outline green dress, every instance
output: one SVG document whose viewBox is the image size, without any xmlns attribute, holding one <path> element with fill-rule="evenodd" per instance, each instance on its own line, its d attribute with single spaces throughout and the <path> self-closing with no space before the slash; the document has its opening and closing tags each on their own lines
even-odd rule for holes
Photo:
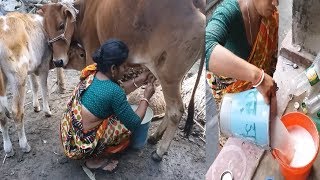
<svg viewBox="0 0 320 180">
<path fill-rule="evenodd" d="M 250 54 L 251 48 L 248 43 L 243 19 L 239 4 L 237 0 L 225 0 L 220 4 L 218 5 L 216 9 L 208 23 L 206 27 L 205 42 L 205 46 L 206 68 L 208 69 L 209 60 L 211 55 L 212 51 L 217 44 L 219 44 L 229 50 L 236 55 L 244 59 L 248 59 Z"/>
<path fill-rule="evenodd" d="M 92 114 L 101 119 L 105 119 L 111 115 L 116 115 L 119 119 L 130 131 L 134 131 L 141 124 L 141 120 L 139 116 L 133 111 L 130 105 L 127 100 L 126 95 L 123 89 L 117 84 L 110 80 L 100 80 L 94 77 L 93 81 L 87 89 L 83 93 L 80 100 L 83 106 L 87 108 Z"/>
</svg>

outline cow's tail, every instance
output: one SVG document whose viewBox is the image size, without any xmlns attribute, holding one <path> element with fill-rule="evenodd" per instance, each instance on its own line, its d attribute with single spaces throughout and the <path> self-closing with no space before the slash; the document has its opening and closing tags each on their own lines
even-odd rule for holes
<svg viewBox="0 0 320 180">
<path fill-rule="evenodd" d="M 202 57 L 201 57 L 199 69 L 197 77 L 193 91 L 191 97 L 188 108 L 188 114 L 186 122 L 184 129 L 184 132 L 187 138 L 190 134 L 193 126 L 194 110 L 194 99 L 196 90 L 200 81 L 201 76 L 205 61 L 205 55 L 204 51 L 200 51 L 202 52 Z"/>
</svg>

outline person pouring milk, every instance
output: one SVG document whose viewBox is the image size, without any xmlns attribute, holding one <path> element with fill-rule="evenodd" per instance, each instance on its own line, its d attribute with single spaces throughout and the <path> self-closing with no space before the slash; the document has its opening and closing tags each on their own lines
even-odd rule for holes
<svg viewBox="0 0 320 180">
<path fill-rule="evenodd" d="M 276 94 L 277 86 L 272 77 L 277 63 L 278 35 L 278 12 L 276 8 L 278 4 L 278 0 L 224 0 L 216 9 L 208 23 L 206 28 L 205 41 L 205 49 L 207 76 L 207 82 L 219 109 L 220 103 L 223 95 L 227 93 L 235 93 L 244 91 L 255 87 L 262 95 L 266 104 L 270 105 L 270 119 L 274 119 L 277 113 L 276 98 Z M 210 142 L 210 137 L 206 137 Z M 266 30 L 272 33 L 266 33 Z M 207 107 L 208 108 L 216 108 L 214 107 Z M 217 121 L 217 117 L 216 119 L 212 121 Z"/>
</svg>

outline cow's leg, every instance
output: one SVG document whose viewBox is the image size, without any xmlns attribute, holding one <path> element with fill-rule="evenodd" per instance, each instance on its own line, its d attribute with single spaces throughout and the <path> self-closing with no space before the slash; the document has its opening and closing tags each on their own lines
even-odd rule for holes
<svg viewBox="0 0 320 180">
<path fill-rule="evenodd" d="M 64 73 L 63 68 L 55 68 L 56 70 L 57 78 L 58 92 L 62 94 L 65 93 L 65 84 Z"/>
<path fill-rule="evenodd" d="M 12 148 L 12 144 L 9 135 L 9 129 L 8 118 L 9 114 L 8 107 L 7 98 L 5 94 L 6 93 L 2 94 L 0 92 L 0 126 L 2 133 L 3 138 L 3 142 L 4 150 L 8 157 L 10 157 L 14 155 L 14 152 Z"/>
<path fill-rule="evenodd" d="M 3 142 L 4 150 L 8 157 L 10 157 L 14 155 L 14 152 L 12 148 L 12 144 L 9 135 L 9 128 L 8 119 L 2 109 L 0 113 L 0 124 L 3 138 Z M 2 97 L 0 97 L 0 98 L 4 98 Z"/>
<path fill-rule="evenodd" d="M 9 128 L 8 119 L 5 113 L 5 107 L 2 107 L 0 110 L 0 125 L 2 133 L 3 138 L 3 142 L 4 150 L 8 157 L 10 157 L 14 155 L 14 152 L 12 148 L 12 144 L 9 135 Z M 1 96 L 0 99 L 0 101 L 5 101 L 6 97 Z"/>
<path fill-rule="evenodd" d="M 35 112 L 39 112 L 41 110 L 40 108 L 40 104 L 38 98 L 38 91 L 39 87 L 36 75 L 35 74 L 31 74 L 30 76 L 29 74 L 29 82 L 30 82 L 33 95 L 33 104 L 34 110 Z"/>
<path fill-rule="evenodd" d="M 17 129 L 19 140 L 19 145 L 23 152 L 30 152 L 31 148 L 28 143 L 27 140 L 25 133 L 23 115 L 24 117 L 24 110 L 25 92 L 26 80 L 27 72 L 25 71 L 17 74 L 17 76 L 13 78 L 11 78 L 10 82 L 12 85 L 13 96 L 12 107 L 12 113 Z"/>
<path fill-rule="evenodd" d="M 8 120 L 10 116 L 10 114 L 8 110 L 8 103 L 6 93 L 6 86 L 7 84 L 3 73 L 0 67 L 0 128 L 2 132 L 4 148 L 4 150 L 8 157 L 13 156 L 14 154 L 14 152 L 12 148 L 12 144 L 8 133 L 9 129 Z"/>
<path fill-rule="evenodd" d="M 156 132 L 156 135 L 161 136 L 164 130 L 164 132 L 163 136 L 158 146 L 157 150 L 152 153 L 152 159 L 156 161 L 161 161 L 163 156 L 167 151 L 175 134 L 176 130 L 178 126 L 184 110 L 180 91 L 181 87 L 181 80 L 180 80 L 176 82 L 171 82 L 167 84 L 162 83 L 162 86 L 165 99 L 166 103 L 166 114 L 163 121 L 167 121 L 167 125 L 164 123 L 159 132 Z M 164 127 L 167 126 L 166 128 Z"/>
<path fill-rule="evenodd" d="M 164 132 L 165 132 L 166 129 L 168 124 L 168 119 L 164 117 L 161 122 L 161 123 L 157 129 L 156 132 L 151 135 L 148 139 L 148 143 L 155 145 L 162 137 Z"/>
<path fill-rule="evenodd" d="M 41 71 L 39 75 L 41 86 L 42 93 L 43 105 L 43 111 L 45 112 L 45 116 L 47 117 L 51 117 L 52 115 L 48 102 L 49 96 L 48 87 L 47 85 L 48 71 Z"/>
</svg>

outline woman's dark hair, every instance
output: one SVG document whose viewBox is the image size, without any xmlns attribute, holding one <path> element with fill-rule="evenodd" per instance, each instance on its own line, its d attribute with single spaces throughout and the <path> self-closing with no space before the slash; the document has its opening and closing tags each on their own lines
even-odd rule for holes
<svg viewBox="0 0 320 180">
<path fill-rule="evenodd" d="M 108 72 L 112 65 L 115 65 L 117 67 L 124 63 L 128 57 L 129 50 L 126 44 L 123 42 L 117 39 L 109 39 L 94 53 L 92 57 L 95 63 L 96 61 L 97 65 L 97 70 L 103 73 L 104 73 Z"/>
</svg>

